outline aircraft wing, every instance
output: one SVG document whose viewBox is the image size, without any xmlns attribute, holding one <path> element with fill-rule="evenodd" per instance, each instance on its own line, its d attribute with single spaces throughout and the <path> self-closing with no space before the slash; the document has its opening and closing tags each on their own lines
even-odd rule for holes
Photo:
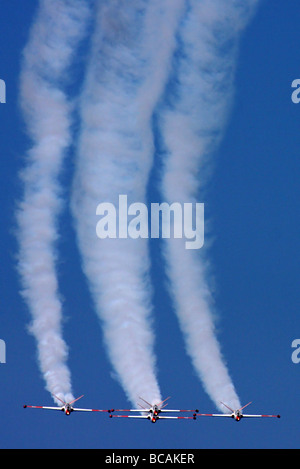
<svg viewBox="0 0 300 469">
<path fill-rule="evenodd" d="M 136 415 L 110 415 L 110 418 L 129 418 L 146 419 L 151 420 L 151 417 L 144 415 L 146 416 Z M 187 419 L 191 420 L 191 419 L 195 420 L 196 418 L 197 417 L 179 416 L 162 416 L 158 415 L 160 416 L 155 417 L 155 420 L 168 419 Z"/>
<path fill-rule="evenodd" d="M 192 420 L 196 420 L 196 416 L 191 417 L 189 416 L 160 416 L 160 414 L 157 418 L 158 420 L 165 419 L 178 419 L 182 420 L 183 419 Z"/>
<path fill-rule="evenodd" d="M 144 415 L 146 416 L 138 415 L 114 415 L 110 414 L 109 418 L 132 418 L 145 419 L 149 419 L 148 416 Z"/>
<path fill-rule="evenodd" d="M 213 417 L 232 417 L 232 414 L 201 414 L 197 413 L 196 416 L 200 416 Z"/>
<path fill-rule="evenodd" d="M 27 408 L 42 409 L 53 410 L 57 410 L 61 411 L 63 409 L 60 407 L 56 407 L 58 406 L 54 407 L 42 406 L 37 406 L 25 405 L 22 407 Z"/>
<path fill-rule="evenodd" d="M 75 411 L 88 412 L 110 412 L 110 410 L 94 409 L 90 409 L 78 408 L 74 408 L 71 410 Z"/>
<path fill-rule="evenodd" d="M 150 412 L 150 409 L 143 409 L 139 408 L 141 409 L 111 409 L 110 412 L 140 412 L 138 413 L 143 412 Z"/>
<path fill-rule="evenodd" d="M 171 413 L 169 412 L 173 413 L 188 412 L 196 412 L 197 414 L 198 410 L 199 409 L 162 409 L 161 408 L 160 413 Z"/>
<path fill-rule="evenodd" d="M 263 415 L 247 414 L 243 414 L 242 417 L 245 418 L 252 418 L 250 417 L 259 418 L 280 418 L 280 415 Z"/>
</svg>

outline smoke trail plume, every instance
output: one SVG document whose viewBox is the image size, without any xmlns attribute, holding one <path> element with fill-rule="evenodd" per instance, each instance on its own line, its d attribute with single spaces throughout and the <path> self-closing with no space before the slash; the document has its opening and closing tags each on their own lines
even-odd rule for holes
<svg viewBox="0 0 300 469">
<path fill-rule="evenodd" d="M 63 89 L 63 85 L 77 45 L 83 36 L 88 16 L 87 2 L 79 0 L 41 0 L 35 21 L 31 29 L 29 41 L 24 50 L 20 86 L 20 100 L 29 136 L 33 143 L 27 155 L 26 167 L 21 175 L 24 182 L 24 197 L 19 206 L 17 215 L 19 250 L 19 270 L 23 287 L 23 294 L 32 315 L 32 323 L 30 328 L 37 341 L 39 365 L 46 383 L 46 388 L 51 392 L 66 400 L 72 400 L 70 372 L 67 366 L 67 348 L 62 336 L 61 324 L 62 314 L 62 307 L 58 291 L 55 264 L 56 259 L 55 244 L 58 236 L 56 228 L 57 219 L 61 206 L 58 178 L 67 147 L 70 143 L 71 105 Z"/>
<path fill-rule="evenodd" d="M 88 278 L 98 314 L 103 324 L 104 335 L 111 361 L 130 400 L 136 405 L 139 396 L 152 403 L 162 401 L 157 381 L 151 324 L 151 291 L 149 279 L 149 261 L 147 239 L 97 239 L 95 229 L 97 220 L 95 216 L 97 205 L 101 202 L 111 202 L 117 209 L 119 193 L 127 195 L 128 205 L 134 202 L 145 202 L 149 172 L 152 166 L 154 148 L 151 121 L 154 109 L 163 90 L 170 70 L 172 53 L 175 46 L 175 32 L 184 4 L 183 0 L 153 1 L 132 1 L 125 4 L 119 0 L 113 0 L 108 3 L 99 3 L 90 64 L 81 101 L 81 111 L 82 127 L 79 144 L 77 174 L 74 185 L 73 209 L 80 247 L 83 257 L 83 268 Z M 120 230 L 126 230 L 128 226 L 121 226 Z"/>
<path fill-rule="evenodd" d="M 187 11 L 179 33 L 178 49 L 168 93 L 159 117 L 165 148 L 164 175 L 161 189 L 167 202 L 195 202 L 205 187 L 209 156 L 219 141 L 223 131 L 231 101 L 238 37 L 253 12 L 257 0 L 217 0 L 213 2 L 206 0 L 189 0 Z M 188 352 L 206 390 L 219 409 L 226 411 L 219 401 L 225 402 L 235 410 L 241 406 L 222 356 L 219 344 L 216 338 L 213 317 L 213 301 L 208 282 L 206 261 L 194 252 L 186 250 L 182 240 L 169 240 L 165 244 L 165 252 L 173 297 L 180 324 L 185 336 Z"/>
</svg>

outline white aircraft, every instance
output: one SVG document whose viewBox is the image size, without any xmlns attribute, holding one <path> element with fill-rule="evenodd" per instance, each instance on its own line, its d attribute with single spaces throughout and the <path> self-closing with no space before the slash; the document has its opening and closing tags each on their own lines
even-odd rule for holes
<svg viewBox="0 0 300 469">
<path fill-rule="evenodd" d="M 73 411 L 94 412 L 110 412 L 110 410 L 90 409 L 75 408 L 71 405 L 73 404 L 77 401 L 83 397 L 83 395 L 75 399 L 70 402 L 69 403 L 65 402 L 57 396 L 53 394 L 52 394 L 55 398 L 59 400 L 63 405 L 61 407 L 35 406 L 25 405 L 22 407 L 27 408 L 42 409 L 63 411 L 66 415 L 70 415 Z"/>
<path fill-rule="evenodd" d="M 195 415 L 200 416 L 221 417 L 229 417 L 234 419 L 239 422 L 242 418 L 260 418 L 264 417 L 271 418 L 280 418 L 280 415 L 264 415 L 248 414 L 244 414 L 243 415 L 242 410 L 252 403 L 252 401 L 247 404 L 239 409 L 235 410 L 234 410 L 227 405 L 222 402 L 220 403 L 223 405 L 232 413 L 220 414 L 200 414 L 198 413 Z"/>
<path fill-rule="evenodd" d="M 143 406 L 145 405 L 138 404 L 140 407 L 140 409 L 112 409 L 109 418 L 131 418 L 146 419 L 154 423 L 158 420 L 163 419 L 190 419 L 196 420 L 196 412 L 199 412 L 198 409 L 194 410 L 186 409 L 164 409 L 169 404 L 165 403 L 170 397 L 157 404 L 151 404 L 142 398 L 140 398 L 148 407 Z M 162 413 L 177 413 L 180 412 L 193 412 L 193 417 L 185 416 L 170 416 L 172 415 L 165 416 L 159 415 Z M 111 413 L 116 411 L 119 412 L 142 412 L 144 415 L 114 415 Z"/>
</svg>

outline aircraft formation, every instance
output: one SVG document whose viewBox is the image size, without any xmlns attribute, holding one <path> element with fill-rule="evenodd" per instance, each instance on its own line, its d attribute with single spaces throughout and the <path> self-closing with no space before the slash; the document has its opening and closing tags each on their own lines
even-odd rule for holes
<svg viewBox="0 0 300 469">
<path fill-rule="evenodd" d="M 250 402 L 239 409 L 234 410 L 222 402 L 221 403 L 229 412 L 221 414 L 207 414 L 199 413 L 199 409 L 166 409 L 167 404 L 166 402 L 170 397 L 157 404 L 152 404 L 140 397 L 143 404 L 139 404 L 140 408 L 138 409 L 89 409 L 73 407 L 73 404 L 83 397 L 82 395 L 70 402 L 65 402 L 54 394 L 52 395 L 61 402 L 61 406 L 52 407 L 48 406 L 43 406 L 23 405 L 24 408 L 38 409 L 55 410 L 63 411 L 68 417 L 73 411 L 90 412 L 108 412 L 110 418 L 123 418 L 146 419 L 155 424 L 159 420 L 163 419 L 176 420 L 195 420 L 199 417 L 228 417 L 234 419 L 235 421 L 239 421 L 243 418 L 280 418 L 279 414 L 275 415 L 259 414 L 243 414 L 242 410 L 253 402 Z M 192 413 L 192 415 L 168 415 L 170 414 L 188 413 Z M 120 412 L 120 414 L 114 414 L 114 412 Z"/>
</svg>

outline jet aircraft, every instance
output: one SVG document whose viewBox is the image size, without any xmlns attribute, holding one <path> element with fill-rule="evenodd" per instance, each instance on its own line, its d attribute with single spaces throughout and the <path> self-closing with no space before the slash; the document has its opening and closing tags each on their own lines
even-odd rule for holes
<svg viewBox="0 0 300 469">
<path fill-rule="evenodd" d="M 94 412 L 110 412 L 110 410 L 91 409 L 75 408 L 71 405 L 73 404 L 77 401 L 83 397 L 83 395 L 75 399 L 68 403 L 64 401 L 57 396 L 53 394 L 52 395 L 63 404 L 62 405 L 62 406 L 53 407 L 45 406 L 37 406 L 25 405 L 22 407 L 27 408 L 42 409 L 63 411 L 66 415 L 70 415 L 73 411 Z"/>
<path fill-rule="evenodd" d="M 127 418 L 146 419 L 155 424 L 157 420 L 164 419 L 190 419 L 196 420 L 196 412 L 199 412 L 198 408 L 194 410 L 186 409 L 164 409 L 168 405 L 166 402 L 170 397 L 157 404 L 152 404 L 140 397 L 144 404 L 143 405 L 139 404 L 140 409 L 112 409 L 109 416 L 111 418 Z M 163 413 L 179 413 L 182 412 L 193 412 L 193 416 L 184 416 L 170 415 L 166 416 L 160 415 Z M 142 412 L 142 415 L 114 415 L 113 412 L 129 412 L 131 413 Z M 146 403 L 147 407 L 144 407 Z"/>
<path fill-rule="evenodd" d="M 201 414 L 197 413 L 196 416 L 200 416 L 219 417 L 229 417 L 234 419 L 239 422 L 242 418 L 263 418 L 261 417 L 268 418 L 280 418 L 280 415 L 268 415 L 248 414 L 244 414 L 243 415 L 242 410 L 252 403 L 252 401 L 247 404 L 240 408 L 241 409 L 234 410 L 226 404 L 225 405 L 222 401 L 221 404 L 223 405 L 232 413 L 218 414 Z"/>
</svg>

